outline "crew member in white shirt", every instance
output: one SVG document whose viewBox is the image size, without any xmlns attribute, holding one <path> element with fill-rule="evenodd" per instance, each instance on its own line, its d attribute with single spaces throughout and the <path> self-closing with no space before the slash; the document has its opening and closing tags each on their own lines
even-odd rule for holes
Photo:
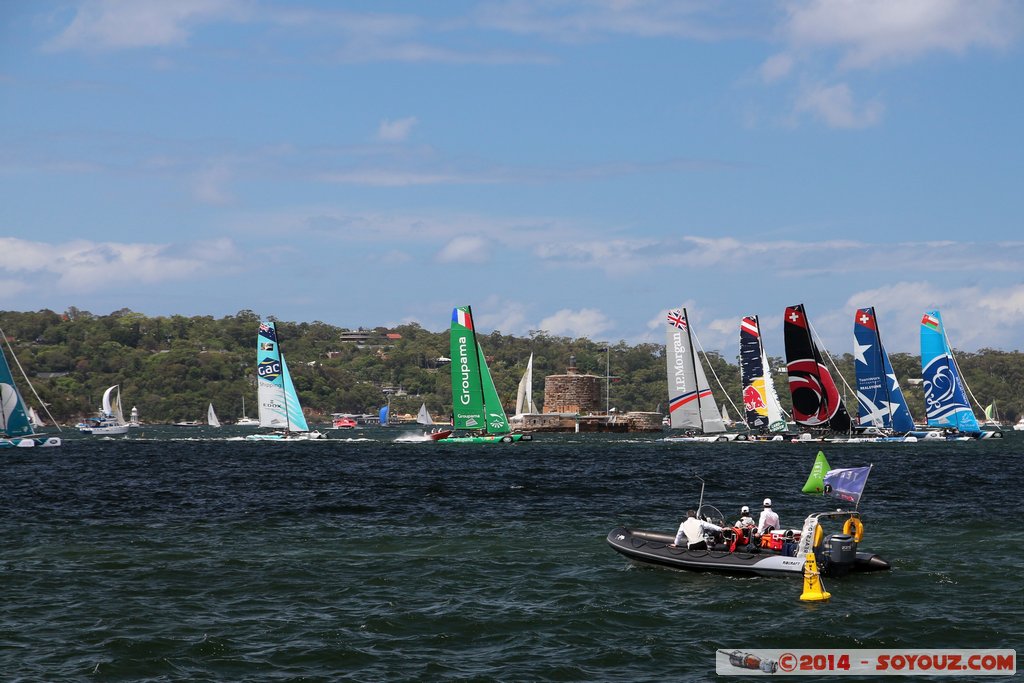
<svg viewBox="0 0 1024 683">
<path fill-rule="evenodd" d="M 760 515 L 758 523 L 758 535 L 765 534 L 766 529 L 780 529 L 780 519 L 777 513 L 773 511 L 771 498 L 765 498 L 763 502 L 763 509 Z"/>
<path fill-rule="evenodd" d="M 720 526 L 704 521 L 697 519 L 695 511 L 689 510 L 687 513 L 687 517 L 680 525 L 672 545 L 677 546 L 682 545 L 683 539 L 686 539 L 688 549 L 707 549 L 706 533 L 712 534 L 721 533 L 722 529 Z"/>
</svg>

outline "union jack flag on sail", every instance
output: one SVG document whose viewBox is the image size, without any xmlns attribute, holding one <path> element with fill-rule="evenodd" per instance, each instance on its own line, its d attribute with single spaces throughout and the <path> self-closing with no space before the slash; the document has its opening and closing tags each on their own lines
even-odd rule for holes
<svg viewBox="0 0 1024 683">
<path fill-rule="evenodd" d="M 686 329 L 688 323 L 680 310 L 674 310 L 669 312 L 667 319 L 670 324 L 677 328 Z"/>
</svg>

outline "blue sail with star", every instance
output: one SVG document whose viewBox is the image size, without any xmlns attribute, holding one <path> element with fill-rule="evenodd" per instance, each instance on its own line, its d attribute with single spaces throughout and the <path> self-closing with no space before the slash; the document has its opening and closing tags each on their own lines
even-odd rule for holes
<svg viewBox="0 0 1024 683">
<path fill-rule="evenodd" d="M 932 310 L 925 313 L 922 319 L 920 331 L 922 374 L 928 424 L 935 427 L 954 428 L 961 432 L 980 433 L 980 426 L 967 400 L 957 366 L 950 350 L 939 311 Z"/>
<path fill-rule="evenodd" d="M 855 341 L 855 366 L 860 426 L 873 426 L 900 433 L 907 433 L 915 428 L 904 397 L 881 340 L 874 307 L 858 309 L 855 315 L 854 333 Z"/>
</svg>

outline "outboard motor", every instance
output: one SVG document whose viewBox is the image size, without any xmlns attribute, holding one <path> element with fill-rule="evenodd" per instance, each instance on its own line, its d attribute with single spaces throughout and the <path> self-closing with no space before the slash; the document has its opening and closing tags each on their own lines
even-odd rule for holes
<svg viewBox="0 0 1024 683">
<path fill-rule="evenodd" d="M 826 541 L 826 545 L 828 552 L 827 575 L 838 577 L 844 576 L 853 570 L 856 563 L 856 543 L 853 536 L 849 534 L 831 534 Z"/>
</svg>

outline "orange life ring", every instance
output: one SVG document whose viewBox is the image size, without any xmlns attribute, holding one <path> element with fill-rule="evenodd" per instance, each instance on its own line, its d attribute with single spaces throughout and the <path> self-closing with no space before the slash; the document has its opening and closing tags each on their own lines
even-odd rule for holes
<svg viewBox="0 0 1024 683">
<path fill-rule="evenodd" d="M 864 529 L 863 524 L 857 517 L 850 517 L 844 524 L 843 529 L 843 533 L 848 534 L 853 534 L 855 542 L 860 542 L 863 536 Z"/>
</svg>

